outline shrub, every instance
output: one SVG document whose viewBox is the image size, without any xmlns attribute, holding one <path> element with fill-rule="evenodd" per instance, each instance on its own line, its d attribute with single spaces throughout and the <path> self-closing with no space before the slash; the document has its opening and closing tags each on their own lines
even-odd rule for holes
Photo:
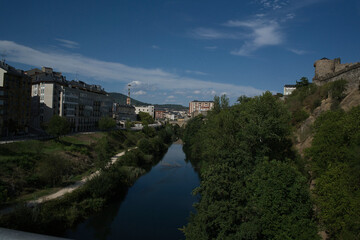
<svg viewBox="0 0 360 240">
<path fill-rule="evenodd" d="M 106 130 L 110 130 L 114 128 L 115 128 L 116 124 L 116 122 L 113 118 L 106 116 L 108 117 L 102 117 L 99 121 L 98 126 L 99 124 L 99 129 L 104 131 Z"/>
<path fill-rule="evenodd" d="M 291 121 L 292 125 L 296 125 L 300 123 L 309 117 L 309 114 L 305 111 L 302 109 L 300 110 L 298 110 L 292 113 L 292 117 Z"/>
</svg>

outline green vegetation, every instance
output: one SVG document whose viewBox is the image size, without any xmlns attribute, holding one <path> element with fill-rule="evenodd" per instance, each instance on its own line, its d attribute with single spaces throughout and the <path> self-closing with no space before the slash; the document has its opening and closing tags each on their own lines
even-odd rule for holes
<svg viewBox="0 0 360 240">
<path fill-rule="evenodd" d="M 103 161 L 108 161 L 108 158 L 104 159 L 101 158 L 103 152 L 101 148 L 103 142 L 106 142 L 107 146 L 108 156 L 119 151 L 125 147 L 121 144 L 130 134 L 126 132 L 119 132 L 115 134 L 107 133 L 79 134 L 71 136 L 58 137 L 60 141 L 56 140 L 40 141 L 34 140 L 0 145 L 0 188 L 2 192 L 6 192 L 6 197 L 0 197 L 0 205 L 5 204 L 10 204 L 18 201 L 23 196 L 46 190 L 50 188 L 59 187 L 70 184 L 75 180 L 77 176 L 95 168 L 99 158 Z M 132 145 L 136 143 L 138 139 L 132 139 Z"/>
<path fill-rule="evenodd" d="M 57 139 L 61 136 L 66 134 L 70 132 L 70 124 L 65 117 L 57 116 L 59 115 L 54 115 L 50 120 L 47 126 L 46 130 L 48 134 L 53 136 L 57 138 Z"/>
<path fill-rule="evenodd" d="M 314 128 L 315 133 L 311 148 L 308 150 L 307 155 L 311 160 L 311 165 L 316 179 L 315 200 L 318 210 L 320 221 L 333 239 L 360 239 L 360 225 L 360 144 L 360 107 L 356 107 L 346 113 L 341 110 L 325 112 L 315 121 Z"/>
<path fill-rule="evenodd" d="M 291 119 L 292 125 L 297 126 L 304 120 L 312 113 L 314 109 L 321 105 L 321 102 L 329 97 L 332 99 L 332 109 L 338 108 L 339 103 L 345 96 L 344 92 L 346 88 L 347 82 L 346 80 L 340 80 L 328 83 L 322 86 L 318 86 L 314 84 L 308 82 L 307 78 L 304 77 L 296 84 L 297 88 L 291 95 L 287 97 L 285 101 L 288 108 L 291 113 Z"/>
<path fill-rule="evenodd" d="M 116 126 L 116 122 L 113 118 L 109 117 L 102 117 L 99 121 L 99 129 L 103 131 L 108 130 L 114 129 Z"/>
<path fill-rule="evenodd" d="M 146 124 L 150 124 L 154 123 L 154 120 L 149 113 L 141 112 L 139 112 L 138 116 L 141 122 L 146 125 Z"/>
<path fill-rule="evenodd" d="M 81 146 L 88 146 L 90 155 L 85 161 L 92 162 L 91 167 L 95 166 L 102 169 L 101 174 L 92 179 L 83 186 L 70 194 L 66 194 L 64 197 L 40 204 L 31 209 L 22 204 L 19 205 L 15 212 L 0 217 L 0 226 L 3 227 L 47 234 L 54 234 L 61 232 L 95 212 L 99 211 L 112 199 L 117 196 L 121 196 L 125 195 L 128 188 L 134 183 L 136 179 L 147 171 L 160 160 L 167 148 L 168 144 L 177 139 L 175 135 L 179 126 L 166 125 L 155 131 L 155 135 L 151 137 L 142 132 L 135 132 L 123 130 L 104 133 L 97 133 L 93 136 L 89 134 L 83 135 L 62 137 L 61 143 L 53 141 L 43 142 L 46 144 L 40 144 L 46 148 L 55 145 L 57 153 L 65 154 L 62 149 L 66 149 L 70 142 L 87 143 Z M 122 148 L 132 146 L 138 146 L 138 148 L 128 152 L 111 167 L 105 167 L 112 156 Z M 30 142 L 2 145 L 0 151 L 5 152 L 12 148 L 14 152 L 20 154 L 19 144 L 27 147 Z M 46 172 L 41 172 L 50 184 L 57 185 L 61 174 L 56 173 L 52 176 Z M 6 183 L 0 182 L 0 199 L 4 201 L 8 198 L 7 192 L 8 186 Z M 34 159 L 35 166 L 40 163 L 38 159 Z M 79 152 L 74 151 L 70 153 L 78 156 Z M 52 164 L 44 166 L 44 169 L 50 168 Z M 55 164 L 70 166 L 61 162 Z M 70 167 L 76 169 L 76 163 Z M 29 146 L 21 155 L 29 150 Z M 71 170 L 65 168 L 62 172 Z M 13 169 L 21 167 L 17 165 Z M 54 164 L 55 159 L 50 161 Z"/>
<path fill-rule="evenodd" d="M 199 116 L 194 118 L 189 121 L 183 135 L 184 147 L 187 157 L 200 169 L 201 185 L 193 192 L 200 195 L 200 200 L 195 206 L 197 213 L 191 215 L 188 225 L 182 229 L 187 239 L 318 239 L 317 228 L 313 218 L 312 206 L 309 193 L 307 175 L 304 175 L 303 166 L 299 158 L 291 149 L 292 145 L 290 138 L 291 129 L 290 120 L 290 115 L 284 104 L 270 93 L 266 92 L 260 97 L 248 98 L 243 96 L 238 99 L 240 103 L 230 107 L 225 96 L 215 98 L 214 110 L 210 112 L 206 118 Z"/>
</svg>

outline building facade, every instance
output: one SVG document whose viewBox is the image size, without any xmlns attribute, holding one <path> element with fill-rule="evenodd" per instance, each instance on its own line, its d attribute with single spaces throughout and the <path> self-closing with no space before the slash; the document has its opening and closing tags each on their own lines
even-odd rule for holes
<svg viewBox="0 0 360 240">
<path fill-rule="evenodd" d="M 210 110 L 214 107 L 214 102 L 212 101 L 199 101 L 195 100 L 189 103 L 189 114 L 193 115 L 192 116 L 197 113 L 200 114 L 206 112 Z"/>
<path fill-rule="evenodd" d="M 61 73 L 53 71 L 51 68 L 43 67 L 41 70 L 37 69 L 33 69 L 26 72 L 26 74 L 32 78 L 32 87 L 31 94 L 33 98 L 37 96 L 40 102 L 39 107 L 38 116 L 35 116 L 35 121 L 40 125 L 50 121 L 53 115 L 59 115 L 67 118 L 71 125 L 71 131 L 75 132 L 92 130 L 96 128 L 101 117 L 107 116 L 112 117 L 112 100 L 104 90 L 98 85 L 90 85 L 80 81 L 67 81 L 66 79 Z"/>
<path fill-rule="evenodd" d="M 29 129 L 30 116 L 31 110 L 31 78 L 25 75 L 23 71 L 15 68 L 7 64 L 3 60 L 0 63 L 0 136 L 11 136 L 15 134 L 27 133 Z"/>
<path fill-rule="evenodd" d="M 296 85 L 284 85 L 284 96 L 288 96 L 289 95 L 296 89 Z"/>
<path fill-rule="evenodd" d="M 154 118 L 155 110 L 154 111 L 154 106 L 150 105 L 151 106 L 145 106 L 135 107 L 135 110 L 136 114 L 139 114 L 139 112 L 144 112 L 150 114 L 151 117 Z"/>
<path fill-rule="evenodd" d="M 161 120 L 165 119 L 165 111 L 161 110 L 155 110 L 155 120 Z"/>
<path fill-rule="evenodd" d="M 113 103 L 113 118 L 116 119 L 117 122 L 125 120 L 134 121 L 136 121 L 137 117 L 135 111 L 135 107 L 130 105 L 122 105 L 117 103 Z"/>
</svg>

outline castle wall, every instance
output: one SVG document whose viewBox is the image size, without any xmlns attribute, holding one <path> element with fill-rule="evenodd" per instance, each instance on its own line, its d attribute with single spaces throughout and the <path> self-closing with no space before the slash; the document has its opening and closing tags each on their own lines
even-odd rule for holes
<svg viewBox="0 0 360 240">
<path fill-rule="evenodd" d="M 355 89 L 353 88 L 358 88 L 360 83 L 360 63 L 357 63 L 353 64 L 340 64 L 345 66 L 340 66 L 338 71 L 332 73 L 328 73 L 328 74 L 322 77 L 316 77 L 316 74 L 312 81 L 316 84 L 320 86 L 326 84 L 324 83 L 332 82 L 338 80 L 343 79 L 348 81 L 348 87 L 347 85 L 348 90 Z"/>
<path fill-rule="evenodd" d="M 334 73 L 335 71 L 335 61 L 333 60 L 326 59 L 322 59 L 317 61 L 316 61 L 314 65 L 315 69 L 315 78 L 320 78 L 325 76 L 331 73 Z"/>
</svg>

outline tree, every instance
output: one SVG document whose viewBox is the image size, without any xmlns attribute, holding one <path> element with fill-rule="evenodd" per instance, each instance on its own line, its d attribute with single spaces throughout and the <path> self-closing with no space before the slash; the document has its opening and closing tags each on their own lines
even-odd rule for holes
<svg viewBox="0 0 360 240">
<path fill-rule="evenodd" d="M 54 115 L 49 122 L 47 128 L 47 133 L 57 138 L 57 139 L 61 136 L 66 134 L 70 132 L 70 125 L 66 118 L 65 117 L 61 117 L 57 115 Z"/>
<path fill-rule="evenodd" d="M 224 109 L 229 107 L 229 98 L 225 95 L 227 94 L 223 94 L 221 97 L 221 108 Z"/>
<path fill-rule="evenodd" d="M 296 88 L 305 86 L 309 85 L 309 81 L 307 77 L 303 77 L 299 80 L 301 81 L 296 81 L 296 87 L 298 87 Z"/>
<path fill-rule="evenodd" d="M 240 95 L 242 96 L 238 97 L 237 102 L 239 102 L 241 104 L 245 103 L 251 100 L 251 98 L 246 96 L 247 95 Z"/>
<path fill-rule="evenodd" d="M 107 117 L 102 117 L 99 121 L 99 129 L 104 131 L 105 130 L 110 130 L 114 128 L 115 128 L 116 124 L 116 122 L 113 118 L 106 116 Z"/>
<path fill-rule="evenodd" d="M 150 124 L 154 123 L 154 120 L 149 113 L 141 112 L 140 111 L 138 115 L 140 119 L 140 121 L 144 124 Z"/>
</svg>

